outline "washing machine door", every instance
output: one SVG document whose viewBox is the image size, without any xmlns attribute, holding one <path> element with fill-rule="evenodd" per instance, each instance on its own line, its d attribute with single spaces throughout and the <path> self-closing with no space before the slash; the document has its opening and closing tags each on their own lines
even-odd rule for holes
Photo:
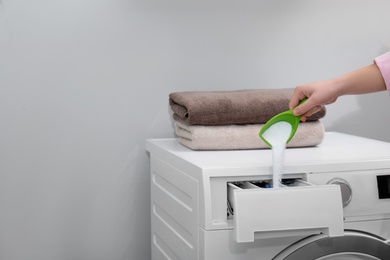
<svg viewBox="0 0 390 260">
<path fill-rule="evenodd" d="M 290 246 L 273 258 L 273 260 L 355 260 L 386 260 L 390 259 L 390 246 L 389 242 L 370 234 L 356 231 L 345 231 L 344 236 L 338 237 L 328 237 L 325 235 L 317 235 L 306 238 Z"/>
</svg>

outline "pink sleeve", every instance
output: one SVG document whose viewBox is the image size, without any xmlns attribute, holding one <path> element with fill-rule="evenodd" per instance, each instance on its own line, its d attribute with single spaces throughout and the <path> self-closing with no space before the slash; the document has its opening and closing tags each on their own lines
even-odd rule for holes
<svg viewBox="0 0 390 260">
<path fill-rule="evenodd" d="M 375 63 L 378 67 L 381 73 L 386 85 L 387 88 L 390 92 L 390 52 L 387 52 L 378 57 L 377 56 L 374 60 Z"/>
</svg>

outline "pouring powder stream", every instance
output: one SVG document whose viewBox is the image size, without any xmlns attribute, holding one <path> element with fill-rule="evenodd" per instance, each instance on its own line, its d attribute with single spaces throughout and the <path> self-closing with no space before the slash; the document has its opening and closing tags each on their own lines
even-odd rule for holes
<svg viewBox="0 0 390 260">
<path fill-rule="evenodd" d="M 281 186 L 281 180 L 283 172 L 284 157 L 284 153 L 286 148 L 286 143 L 291 133 L 292 127 L 290 123 L 283 121 L 279 121 L 281 122 L 276 123 L 271 126 L 263 133 L 263 137 L 267 140 L 268 143 L 272 145 L 273 165 L 273 188 L 277 188 Z"/>
</svg>

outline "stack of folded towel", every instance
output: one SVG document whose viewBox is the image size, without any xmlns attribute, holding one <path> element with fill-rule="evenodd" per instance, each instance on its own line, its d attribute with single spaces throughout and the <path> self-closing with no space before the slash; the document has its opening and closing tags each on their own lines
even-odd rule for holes
<svg viewBox="0 0 390 260">
<path fill-rule="evenodd" d="M 208 91 L 176 92 L 169 94 L 169 103 L 172 111 L 176 134 L 180 143 L 194 150 L 229 150 L 250 149 L 269 148 L 261 139 L 258 134 L 262 126 L 271 118 L 275 115 L 289 109 L 289 102 L 294 89 L 270 89 L 248 90 L 226 91 Z M 324 136 L 324 125 L 318 120 L 326 115 L 324 106 L 320 111 L 308 118 L 306 123 L 300 123 L 296 133 L 292 140 L 287 145 L 287 147 L 303 147 L 319 145 L 322 141 Z"/>
</svg>

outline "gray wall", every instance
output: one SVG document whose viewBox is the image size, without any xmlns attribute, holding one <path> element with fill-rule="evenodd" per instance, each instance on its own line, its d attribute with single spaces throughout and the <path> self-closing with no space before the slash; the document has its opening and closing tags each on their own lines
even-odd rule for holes
<svg viewBox="0 0 390 260">
<path fill-rule="evenodd" d="M 149 177 L 148 156 L 144 148 L 145 138 L 174 137 L 167 101 L 169 92 L 191 90 L 230 90 L 252 88 L 270 88 L 293 87 L 298 84 L 330 78 L 371 63 L 375 56 L 390 50 L 389 17 L 390 2 L 386 0 L 377 1 L 361 0 L 310 0 L 292 1 L 270 0 L 210 0 L 190 1 L 168 0 L 80 0 L 76 1 L 54 0 L 0 0 L 0 251 L 0 260 L 146 260 L 150 258 Z M 357 97 L 341 97 L 337 103 L 328 107 L 328 114 L 323 121 L 327 131 L 340 131 L 389 141 L 390 102 L 387 92 Z"/>
</svg>

